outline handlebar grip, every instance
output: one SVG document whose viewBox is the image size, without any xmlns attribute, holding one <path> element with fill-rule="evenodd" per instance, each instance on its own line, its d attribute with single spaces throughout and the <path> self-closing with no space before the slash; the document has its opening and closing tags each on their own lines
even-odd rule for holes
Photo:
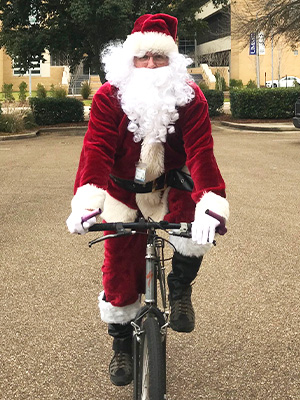
<svg viewBox="0 0 300 400">
<path fill-rule="evenodd" d="M 91 226 L 88 230 L 89 232 L 94 231 L 115 231 L 116 229 L 116 223 L 99 223 Z"/>
<path fill-rule="evenodd" d="M 216 227 L 216 232 L 221 235 L 225 235 L 227 231 L 227 229 L 225 225 L 225 218 L 219 215 L 208 209 L 204 212 L 207 214 L 216 219 L 220 222 L 220 225 Z"/>
<path fill-rule="evenodd" d="M 98 209 L 97 209 L 93 211 L 89 214 L 88 214 L 85 216 L 81 218 L 81 223 L 85 222 L 92 218 L 93 217 L 94 217 L 101 214 L 101 212 L 102 212 L 100 208 Z"/>
</svg>

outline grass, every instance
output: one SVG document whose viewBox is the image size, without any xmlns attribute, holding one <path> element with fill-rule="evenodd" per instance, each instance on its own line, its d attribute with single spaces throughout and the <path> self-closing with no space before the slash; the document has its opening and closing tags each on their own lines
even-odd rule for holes
<svg viewBox="0 0 300 400">
<path fill-rule="evenodd" d="M 91 106 L 92 102 L 92 100 L 90 99 L 86 100 L 82 100 L 82 101 L 85 107 L 86 106 Z"/>
<path fill-rule="evenodd" d="M 92 99 L 89 99 L 85 100 L 81 100 L 85 106 L 91 106 L 92 102 Z M 13 92 L 13 96 L 15 100 L 15 101 L 19 101 L 19 92 Z M 4 93 L 0 92 L 0 101 L 5 101 Z M 31 97 L 36 97 L 36 91 L 32 91 Z M 26 96 L 29 97 L 29 92 L 28 93 L 27 91 Z"/>
<path fill-rule="evenodd" d="M 15 101 L 19 101 L 19 92 L 14 92 L 12 93 L 15 100 Z M 0 101 L 4 101 L 5 100 L 4 93 L 0 92 Z M 32 97 L 35 97 L 36 95 L 36 91 L 32 91 Z M 29 92 L 28 93 L 27 91 L 26 96 L 29 96 Z"/>
</svg>

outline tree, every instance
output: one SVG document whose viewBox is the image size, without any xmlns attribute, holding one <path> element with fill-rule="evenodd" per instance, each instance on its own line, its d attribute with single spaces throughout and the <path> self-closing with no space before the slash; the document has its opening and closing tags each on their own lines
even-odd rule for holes
<svg viewBox="0 0 300 400">
<path fill-rule="evenodd" d="M 300 41 L 300 21 L 299 17 L 300 9 L 300 0 L 253 0 L 243 4 L 243 12 L 237 11 L 239 19 L 239 24 L 237 24 L 238 36 L 243 37 L 252 32 L 264 32 L 265 39 L 273 37 L 275 40 L 281 38 L 287 39 L 290 43 L 295 44 Z"/>
<path fill-rule="evenodd" d="M 73 0 L 12 0 L 8 1 L 0 0 L 0 20 L 2 24 L 2 29 L 0 33 L 0 46 L 5 47 L 6 51 L 21 71 L 25 72 L 33 66 L 33 61 L 43 60 L 43 54 L 46 49 L 53 55 L 64 54 L 72 72 L 82 60 L 103 78 L 103 74 L 99 57 L 103 46 L 111 40 L 124 39 L 131 29 L 136 18 L 144 13 L 153 13 L 164 12 L 176 16 L 179 21 L 179 34 L 186 38 L 194 37 L 195 32 L 200 31 L 203 25 L 200 20 L 195 20 L 195 14 L 208 0 L 178 0 L 174 1 L 166 0 Z M 228 0 L 214 0 L 214 4 L 226 4 Z"/>
</svg>

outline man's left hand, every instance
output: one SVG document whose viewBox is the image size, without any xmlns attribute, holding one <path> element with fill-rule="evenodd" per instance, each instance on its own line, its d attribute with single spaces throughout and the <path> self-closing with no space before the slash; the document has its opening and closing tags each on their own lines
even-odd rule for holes
<svg viewBox="0 0 300 400">
<path fill-rule="evenodd" d="M 192 240 L 198 243 L 203 245 L 209 243 L 213 243 L 216 227 L 221 224 L 218 220 L 205 213 L 201 213 L 200 215 L 196 215 L 195 220 L 192 224 Z"/>
</svg>

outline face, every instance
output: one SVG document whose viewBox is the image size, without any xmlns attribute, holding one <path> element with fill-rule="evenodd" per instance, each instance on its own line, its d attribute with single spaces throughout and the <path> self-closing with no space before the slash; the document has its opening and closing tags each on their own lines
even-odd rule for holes
<svg viewBox="0 0 300 400">
<path fill-rule="evenodd" d="M 134 66 L 137 68 L 149 68 L 154 69 L 152 68 L 157 68 L 169 65 L 169 59 L 166 55 L 148 52 L 142 57 L 134 57 Z"/>
</svg>

